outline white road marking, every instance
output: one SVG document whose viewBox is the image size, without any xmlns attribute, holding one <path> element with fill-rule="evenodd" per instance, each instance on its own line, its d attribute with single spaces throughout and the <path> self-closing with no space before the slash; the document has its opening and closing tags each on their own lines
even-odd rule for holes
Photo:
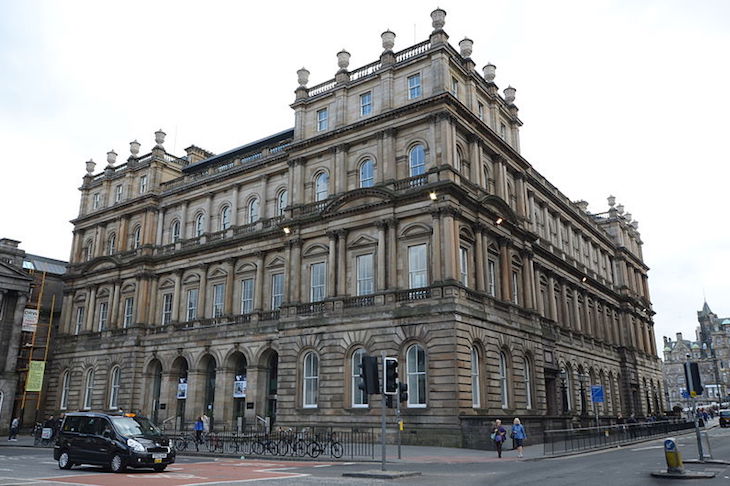
<svg viewBox="0 0 730 486">
<path fill-rule="evenodd" d="M 322 465 L 318 465 L 312 466 L 315 468 L 331 467 L 333 465 L 329 464 L 324 464 Z"/>
</svg>

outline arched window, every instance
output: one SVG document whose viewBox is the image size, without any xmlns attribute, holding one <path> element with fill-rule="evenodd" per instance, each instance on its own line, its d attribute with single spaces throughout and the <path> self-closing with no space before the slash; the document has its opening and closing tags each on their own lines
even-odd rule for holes
<svg viewBox="0 0 730 486">
<path fill-rule="evenodd" d="M 472 347 L 471 352 L 471 380 L 472 400 L 472 404 L 473 408 L 480 408 L 480 391 L 479 356 L 478 351 L 476 347 Z"/>
<path fill-rule="evenodd" d="M 260 206 L 260 202 L 258 198 L 253 198 L 248 205 L 248 224 L 254 223 L 259 220 Z"/>
<path fill-rule="evenodd" d="M 351 370 L 352 408 L 364 408 L 368 406 L 368 396 L 364 391 L 359 388 L 360 384 L 363 382 L 360 376 L 360 370 L 363 358 L 366 354 L 365 348 L 359 348 L 352 354 L 351 365 Z"/>
<path fill-rule="evenodd" d="M 419 344 L 414 344 L 407 349 L 406 356 L 406 372 L 408 387 L 408 406 L 413 408 L 426 406 L 426 376 L 425 353 L 424 349 Z"/>
<path fill-rule="evenodd" d="M 68 400 L 70 389 L 70 371 L 66 370 L 63 374 L 62 381 L 61 394 L 59 408 L 62 410 L 66 410 L 68 407 Z"/>
<path fill-rule="evenodd" d="M 499 356 L 499 381 L 500 385 L 501 405 L 502 408 L 508 408 L 509 404 L 509 394 L 508 371 L 507 358 L 506 354 L 502 351 L 500 351 Z"/>
<path fill-rule="evenodd" d="M 198 237 L 203 235 L 205 231 L 204 224 L 205 223 L 204 218 L 204 213 L 200 213 L 196 216 L 195 221 L 195 236 Z"/>
<path fill-rule="evenodd" d="M 367 159 L 361 163 L 359 170 L 359 185 L 361 188 L 368 187 L 372 187 L 374 184 L 374 163 L 372 159 Z"/>
<path fill-rule="evenodd" d="M 530 359 L 526 356 L 524 359 L 524 382 L 525 386 L 526 408 L 531 410 L 533 407 L 532 380 L 532 367 Z"/>
<path fill-rule="evenodd" d="M 226 205 L 222 209 L 220 215 L 220 230 L 222 231 L 228 229 L 231 225 L 231 207 Z"/>
<path fill-rule="evenodd" d="M 171 226 L 170 235 L 170 241 L 171 243 L 175 243 L 176 241 L 180 240 L 181 234 L 181 225 L 179 220 L 175 220 L 172 224 Z"/>
<path fill-rule="evenodd" d="M 419 144 L 411 149 L 409 153 L 409 173 L 410 177 L 412 177 L 423 174 L 425 171 L 425 151 L 423 145 Z"/>
<path fill-rule="evenodd" d="M 136 226 L 133 232 L 133 235 L 132 248 L 135 249 L 139 248 L 141 244 L 141 226 Z"/>
<path fill-rule="evenodd" d="M 328 185 L 329 181 L 329 177 L 326 172 L 322 172 L 316 177 L 315 184 L 315 201 L 321 201 L 327 199 L 329 196 Z"/>
<path fill-rule="evenodd" d="M 90 369 L 86 372 L 84 393 L 83 408 L 86 410 L 90 410 L 92 407 L 92 401 L 94 385 L 94 369 Z"/>
<path fill-rule="evenodd" d="M 316 408 L 318 401 L 319 364 L 319 360 L 317 354 L 313 352 L 308 352 L 304 358 L 303 392 L 303 408 Z"/>
<path fill-rule="evenodd" d="M 511 299 L 512 303 L 518 305 L 523 303 L 521 293 L 522 287 L 521 283 L 522 273 L 521 263 L 517 257 L 513 257 L 512 261 L 511 284 Z"/>
<path fill-rule="evenodd" d="M 277 216 L 283 216 L 285 213 L 285 209 L 288 204 L 288 193 L 286 190 L 282 190 L 278 195 L 277 200 Z"/>
<path fill-rule="evenodd" d="M 120 384 L 120 366 L 114 366 L 111 371 L 110 375 L 111 379 L 110 380 L 109 409 L 118 409 L 118 403 Z"/>
<path fill-rule="evenodd" d="M 113 255 L 116 251 L 116 235 L 115 233 L 111 233 L 108 238 L 107 243 L 107 255 Z"/>
</svg>

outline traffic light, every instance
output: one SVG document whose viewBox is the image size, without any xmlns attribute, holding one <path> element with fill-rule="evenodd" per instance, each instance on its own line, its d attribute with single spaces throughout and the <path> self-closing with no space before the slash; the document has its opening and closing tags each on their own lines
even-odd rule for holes
<svg viewBox="0 0 730 486">
<path fill-rule="evenodd" d="M 388 395 L 393 395 L 397 394 L 397 382 L 398 374 L 397 372 L 398 362 L 397 358 L 387 357 L 386 356 L 384 366 L 384 393 Z"/>
<path fill-rule="evenodd" d="M 399 401 L 402 402 L 407 402 L 408 400 L 408 386 L 406 383 L 400 382 L 398 383 L 399 393 Z"/>
<path fill-rule="evenodd" d="M 374 394 L 378 394 L 380 386 L 379 379 L 377 357 L 363 356 L 361 365 L 360 366 L 360 382 L 357 386 L 368 395 Z"/>
<path fill-rule="evenodd" d="M 695 397 L 699 395 L 702 395 L 704 390 L 701 381 L 699 368 L 697 362 L 688 362 L 684 364 L 684 370 L 687 387 L 690 396 Z"/>
</svg>

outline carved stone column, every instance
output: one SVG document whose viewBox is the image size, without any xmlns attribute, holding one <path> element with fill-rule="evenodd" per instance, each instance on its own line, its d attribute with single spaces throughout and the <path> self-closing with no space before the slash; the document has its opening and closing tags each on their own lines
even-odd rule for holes
<svg viewBox="0 0 730 486">
<path fill-rule="evenodd" d="M 86 322 L 84 327 L 86 331 L 94 331 L 94 324 L 96 301 L 95 303 L 96 290 L 96 286 L 89 287 L 89 298 L 87 302 L 86 317 Z"/>
<path fill-rule="evenodd" d="M 329 239 L 328 251 L 328 259 L 326 267 L 327 283 L 327 297 L 334 297 L 336 294 L 336 245 L 337 235 L 336 231 L 328 231 L 327 235 Z"/>
<path fill-rule="evenodd" d="M 154 275 L 150 283 L 148 291 L 148 302 L 146 320 L 147 325 L 156 325 L 157 318 L 157 314 L 159 302 L 159 294 L 158 285 L 159 277 L 156 275 Z M 160 323 L 161 321 L 161 314 L 160 316 Z"/>
<path fill-rule="evenodd" d="M 456 257 L 458 250 L 455 246 L 455 223 L 454 221 L 455 211 L 450 208 L 443 208 L 441 217 L 442 225 L 442 245 L 441 249 L 444 260 L 444 270 L 443 281 L 453 281 L 457 280 L 458 269 L 457 264 L 458 261 Z"/>
<path fill-rule="evenodd" d="M 557 314 L 556 299 L 554 285 L 555 287 L 555 282 L 554 278 L 551 274 L 548 278 L 548 298 L 549 312 L 547 317 L 555 321 L 558 321 Z"/>
<path fill-rule="evenodd" d="M 183 270 L 176 270 L 173 274 L 174 282 L 174 286 L 172 308 L 172 317 L 171 315 L 172 322 L 179 322 L 180 310 L 181 302 L 183 301 L 181 293 L 182 292 L 181 285 L 182 274 Z"/>
<path fill-rule="evenodd" d="M 511 284 L 511 260 L 509 248 L 509 240 L 502 238 L 499 240 L 500 252 L 500 271 L 501 293 L 501 299 L 505 301 L 511 301 L 513 300 Z"/>
<path fill-rule="evenodd" d="M 474 225 L 475 240 L 474 257 L 473 259 L 475 271 L 476 289 L 479 292 L 484 292 L 485 288 L 485 263 L 484 256 L 483 235 L 484 225 L 478 223 Z"/>
<path fill-rule="evenodd" d="M 234 313 L 233 310 L 234 290 L 235 284 L 235 258 L 231 258 L 226 260 L 226 264 L 227 270 L 225 299 L 224 308 L 224 312 L 226 315 L 230 315 Z"/>
<path fill-rule="evenodd" d="M 214 194 L 212 192 L 208 194 L 207 200 L 207 204 L 206 227 L 206 233 L 209 233 L 213 231 L 213 198 Z"/>
<path fill-rule="evenodd" d="M 337 295 L 341 296 L 347 294 L 346 285 L 346 273 L 347 265 L 346 252 L 347 230 L 341 229 L 337 231 L 338 248 L 337 253 Z"/>
<path fill-rule="evenodd" d="M 581 317 L 579 312 L 578 301 L 578 290 L 575 288 L 572 289 L 573 297 L 573 307 L 572 311 L 576 330 L 580 332 L 585 332 L 585 325 L 581 321 Z"/>
<path fill-rule="evenodd" d="M 397 241 L 398 221 L 396 218 L 388 219 L 388 275 L 389 289 L 396 289 L 399 287 L 397 273 Z M 406 281 L 406 286 L 409 284 Z"/>
<path fill-rule="evenodd" d="M 386 290 L 386 241 L 387 223 L 384 221 L 379 221 L 376 223 L 378 230 L 377 264 L 376 274 L 377 282 L 376 291 L 382 291 Z"/>
<path fill-rule="evenodd" d="M 158 246 L 162 245 L 163 241 L 164 217 L 165 219 L 166 210 L 167 209 L 163 208 L 157 212 L 157 224 L 156 237 L 155 244 Z"/>
<path fill-rule="evenodd" d="M 198 305 L 197 314 L 198 318 L 202 319 L 206 318 L 207 314 L 207 276 L 208 264 L 200 264 L 199 267 L 201 275 L 199 287 Z"/>
<path fill-rule="evenodd" d="M 535 309 L 532 292 L 532 277 L 531 260 L 529 252 L 524 251 L 521 253 L 522 265 L 522 269 L 523 303 L 524 307 L 530 309 Z"/>
<path fill-rule="evenodd" d="M 433 248 L 432 257 L 432 269 L 433 277 L 432 282 L 441 282 L 443 279 L 443 261 L 442 248 L 441 213 L 439 208 L 434 208 L 431 210 L 433 231 L 432 242 Z"/>
<path fill-rule="evenodd" d="M 301 276 L 301 257 L 302 239 L 292 239 L 290 242 L 292 256 L 290 264 L 290 273 L 291 277 L 289 282 L 289 290 L 290 302 L 295 303 L 300 302 Z"/>
<path fill-rule="evenodd" d="M 255 279 L 254 302 L 254 311 L 258 312 L 263 310 L 263 298 L 265 286 L 264 283 L 264 273 L 265 253 L 262 251 L 256 253 L 256 274 Z"/>
</svg>

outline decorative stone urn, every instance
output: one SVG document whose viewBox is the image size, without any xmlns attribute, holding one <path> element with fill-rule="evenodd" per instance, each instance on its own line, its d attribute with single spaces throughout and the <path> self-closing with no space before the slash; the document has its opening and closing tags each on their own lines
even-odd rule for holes
<svg viewBox="0 0 730 486">
<path fill-rule="evenodd" d="M 486 81 L 489 82 L 493 82 L 496 76 L 496 66 L 490 63 L 489 63 L 483 67 L 483 75 Z"/>
<path fill-rule="evenodd" d="M 609 207 L 613 208 L 615 206 L 616 200 L 615 196 L 611 195 L 607 197 L 607 199 Z"/>
<path fill-rule="evenodd" d="M 349 65 L 350 61 L 351 54 L 344 49 L 337 53 L 338 65 L 341 71 L 346 71 Z"/>
<path fill-rule="evenodd" d="M 156 148 L 163 148 L 163 146 L 165 139 L 166 133 L 160 129 L 159 130 L 155 132 L 155 136 Z"/>
<path fill-rule="evenodd" d="M 516 89 L 510 86 L 508 86 L 504 91 L 505 102 L 508 104 L 511 104 L 515 102 Z"/>
<path fill-rule="evenodd" d="M 624 215 L 625 219 L 630 222 L 632 219 L 632 214 L 628 212 L 627 211 Z"/>
<path fill-rule="evenodd" d="M 141 144 L 135 139 L 134 141 L 130 142 L 130 152 L 132 156 L 136 158 L 138 156 L 140 149 Z"/>
<path fill-rule="evenodd" d="M 117 154 L 114 150 L 110 150 L 112 151 L 107 152 L 107 161 L 109 166 L 113 166 L 116 162 Z"/>
<path fill-rule="evenodd" d="M 622 204 L 618 204 L 616 207 L 617 212 L 621 215 L 624 213 L 624 205 Z"/>
<path fill-rule="evenodd" d="M 309 79 L 310 71 L 303 67 L 297 71 L 298 81 L 300 87 L 305 87 L 308 83 Z"/>
<path fill-rule="evenodd" d="M 392 50 L 394 46 L 394 42 L 396 34 L 389 30 L 387 30 L 381 34 L 382 46 L 385 51 Z"/>
<path fill-rule="evenodd" d="M 86 171 L 88 175 L 92 175 L 95 169 L 96 163 L 92 160 L 94 159 L 88 159 L 90 160 L 85 163 L 86 165 Z"/>
<path fill-rule="evenodd" d="M 446 11 L 442 9 L 438 8 L 431 12 L 432 24 L 434 31 L 442 30 L 445 24 Z"/>
<path fill-rule="evenodd" d="M 460 53 L 463 58 L 470 58 L 473 50 L 473 42 L 470 38 L 465 38 L 459 42 Z"/>
</svg>

